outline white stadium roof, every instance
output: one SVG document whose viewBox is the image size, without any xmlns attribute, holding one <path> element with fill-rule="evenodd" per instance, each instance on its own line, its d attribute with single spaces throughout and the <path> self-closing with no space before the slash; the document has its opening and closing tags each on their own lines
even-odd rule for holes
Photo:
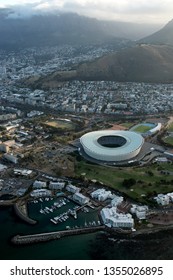
<svg viewBox="0 0 173 280">
<path fill-rule="evenodd" d="M 139 153 L 144 141 L 143 137 L 139 134 L 131 131 L 109 130 L 101 130 L 103 131 L 98 131 L 90 132 L 84 135 L 80 138 L 80 142 L 86 154 L 95 159 L 105 161 L 120 161 L 132 159 L 134 157 Z"/>
</svg>

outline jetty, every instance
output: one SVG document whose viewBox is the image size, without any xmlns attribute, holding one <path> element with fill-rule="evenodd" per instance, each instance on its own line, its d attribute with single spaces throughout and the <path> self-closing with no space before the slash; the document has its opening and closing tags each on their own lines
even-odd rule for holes
<svg viewBox="0 0 173 280">
<path fill-rule="evenodd" d="M 105 230 L 105 226 L 103 225 L 98 226 L 85 228 L 71 229 L 60 231 L 51 232 L 45 233 L 36 234 L 26 235 L 17 235 L 12 238 L 12 243 L 16 245 L 20 245 L 36 243 L 41 242 L 45 242 L 47 241 L 59 239 L 66 236 L 70 236 L 84 234 L 92 233 L 98 231 Z"/>
</svg>

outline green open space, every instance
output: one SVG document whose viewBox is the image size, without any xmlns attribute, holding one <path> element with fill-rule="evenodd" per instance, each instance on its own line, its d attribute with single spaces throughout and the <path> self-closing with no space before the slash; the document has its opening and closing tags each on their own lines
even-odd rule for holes
<svg viewBox="0 0 173 280">
<path fill-rule="evenodd" d="M 52 121 L 46 121 L 44 124 L 50 127 L 64 130 L 71 130 L 75 129 L 75 125 L 74 123 L 70 121 L 60 120 L 52 120 L 54 121 L 50 120 Z"/>
<path fill-rule="evenodd" d="M 129 128 L 135 125 L 133 124 L 135 123 L 129 122 L 122 122 L 124 123 L 120 123 L 120 125 L 128 129 Z"/>
<path fill-rule="evenodd" d="M 167 136 L 169 137 L 166 137 L 163 139 L 165 143 L 172 145 L 173 145 L 173 137 L 171 136 Z"/>
<path fill-rule="evenodd" d="M 136 200 L 140 202 L 146 202 L 146 198 L 159 193 L 167 193 L 173 191 L 173 175 L 165 175 L 161 174 L 161 170 L 168 170 L 173 172 L 173 165 L 169 164 L 154 164 L 153 166 L 133 168 L 121 168 L 107 167 L 95 165 L 82 161 L 76 163 L 75 172 L 77 176 L 81 176 L 84 172 L 86 178 L 92 180 L 96 180 L 114 189 L 124 193 L 131 197 L 131 198 Z M 134 178 L 135 182 L 131 187 L 126 187 L 123 183 L 124 179 L 128 180 Z"/>
<path fill-rule="evenodd" d="M 173 122 L 169 125 L 168 130 L 169 132 L 173 132 Z"/>
<path fill-rule="evenodd" d="M 132 130 L 135 132 L 141 133 L 145 133 L 151 129 L 151 127 L 146 125 L 140 125 L 136 127 Z"/>
</svg>

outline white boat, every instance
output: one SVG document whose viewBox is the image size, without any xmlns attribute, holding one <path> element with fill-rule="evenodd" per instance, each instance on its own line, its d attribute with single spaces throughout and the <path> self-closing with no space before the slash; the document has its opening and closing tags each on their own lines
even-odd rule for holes
<svg viewBox="0 0 173 280">
<path fill-rule="evenodd" d="M 53 219 L 50 219 L 51 222 L 55 224 L 59 223 Z"/>
</svg>

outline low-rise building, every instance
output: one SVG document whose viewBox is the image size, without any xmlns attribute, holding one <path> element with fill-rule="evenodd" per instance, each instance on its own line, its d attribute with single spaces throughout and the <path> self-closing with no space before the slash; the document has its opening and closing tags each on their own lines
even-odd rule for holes
<svg viewBox="0 0 173 280">
<path fill-rule="evenodd" d="M 72 193 L 79 193 L 80 190 L 81 189 L 71 184 L 68 184 L 66 188 L 66 190 Z"/>
<path fill-rule="evenodd" d="M 33 184 L 33 188 L 41 189 L 42 188 L 46 188 L 47 187 L 47 183 L 43 181 L 38 181 L 36 180 Z"/>
<path fill-rule="evenodd" d="M 106 190 L 102 188 L 103 189 L 98 189 L 95 191 L 91 193 L 91 197 L 95 199 L 98 199 L 100 201 L 104 201 L 108 198 L 111 198 L 112 196 L 112 195 L 111 191 L 106 191 Z"/>
<path fill-rule="evenodd" d="M 51 196 L 51 191 L 46 189 L 37 189 L 35 190 L 34 190 L 30 193 L 31 197 L 36 197 L 34 198 L 43 197 Z"/>
<path fill-rule="evenodd" d="M 148 211 L 148 206 L 144 205 L 145 206 L 133 205 L 132 204 L 131 211 L 130 209 L 131 213 L 135 214 L 138 219 L 146 219 L 146 215 Z"/>
<path fill-rule="evenodd" d="M 131 214 L 128 213 L 128 214 L 117 213 L 116 208 L 117 207 L 113 207 L 111 208 L 103 208 L 100 213 L 104 224 L 109 227 L 118 228 L 128 228 L 132 229 L 134 226 L 134 219 L 133 219 Z"/>
<path fill-rule="evenodd" d="M 65 184 L 65 182 L 50 182 L 49 184 L 49 188 L 55 190 L 62 190 L 64 188 Z"/>
<path fill-rule="evenodd" d="M 6 160 L 15 164 L 19 161 L 18 160 L 17 156 L 16 156 L 12 154 L 7 153 L 2 156 L 6 159 Z"/>
<path fill-rule="evenodd" d="M 83 205 L 89 202 L 89 198 L 80 193 L 76 192 L 73 196 L 73 200 L 77 202 L 82 205 Z"/>
<path fill-rule="evenodd" d="M 115 207 L 123 202 L 123 200 L 124 200 L 122 196 L 120 196 L 114 195 L 114 197 L 111 202 L 111 206 L 114 207 Z"/>
<path fill-rule="evenodd" d="M 158 194 L 156 198 L 155 196 L 155 200 L 157 201 L 157 203 L 163 206 L 168 205 L 170 202 L 170 197 L 166 194 Z"/>
<path fill-rule="evenodd" d="M 173 201 L 173 192 L 171 193 L 167 193 L 167 195 L 172 203 Z"/>
</svg>

